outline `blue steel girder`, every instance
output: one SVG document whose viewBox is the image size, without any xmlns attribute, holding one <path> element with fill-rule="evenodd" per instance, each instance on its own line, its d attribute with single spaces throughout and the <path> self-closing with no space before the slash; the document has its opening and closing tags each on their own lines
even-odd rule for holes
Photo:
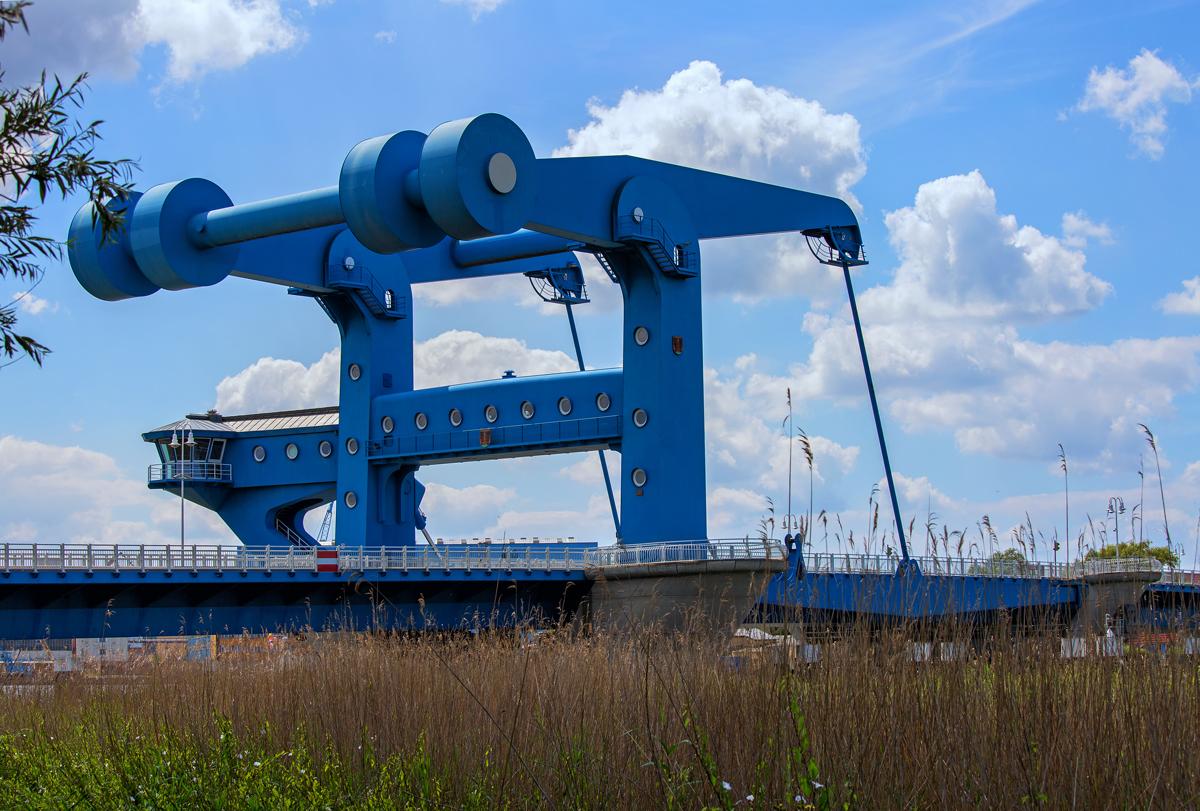
<svg viewBox="0 0 1200 811">
<path fill-rule="evenodd" d="M 623 540 L 632 543 L 698 539 L 707 537 L 699 242 L 705 239 L 836 227 L 860 239 L 856 218 L 847 203 L 835 198 L 628 156 L 537 159 L 521 129 L 503 116 L 488 114 L 441 125 L 430 134 L 405 131 L 361 142 L 345 159 L 337 186 L 236 207 L 218 185 L 196 178 L 157 186 L 111 206 L 125 210 L 130 225 L 115 244 L 104 243 L 86 204 L 71 225 L 70 263 L 81 284 L 100 299 L 113 300 L 214 284 L 232 274 L 315 294 L 342 334 L 339 412 L 335 455 L 338 542 L 366 546 L 412 544 L 419 519 L 420 484 L 412 477 L 422 464 L 610 447 L 622 452 L 621 525 Z M 413 392 L 412 321 L 407 309 L 412 284 L 541 271 L 573 261 L 570 251 L 596 252 L 623 290 L 623 370 L 546 379 L 519 379 Z M 545 419 L 545 400 L 556 390 L 571 391 L 572 412 Z M 599 413 L 592 391 L 599 382 L 610 392 L 611 410 Z M 499 423 L 479 424 L 487 404 L 503 412 Z M 527 421 L 512 404 L 533 402 L 538 416 Z M 260 510 L 283 480 L 267 486 L 251 509 Z M 451 407 L 461 410 L 463 425 L 441 426 Z M 427 407 L 428 428 L 414 429 L 413 414 Z M 304 468 L 312 454 L 290 462 Z M 239 479 L 226 503 L 243 487 Z M 397 427 L 384 431 L 384 416 Z"/>
<path fill-rule="evenodd" d="M 1054 578 L 1016 577 L 983 577 L 928 575 L 916 567 L 903 567 L 898 560 L 896 573 L 873 574 L 812 572 L 803 570 L 798 553 L 792 552 L 788 570 L 773 577 L 760 603 L 761 609 L 780 618 L 842 624 L 860 619 L 886 623 L 911 620 L 974 619 L 995 617 L 1004 612 L 1023 612 L 1035 621 L 1042 617 L 1073 615 L 1082 603 L 1085 584 Z"/>
</svg>

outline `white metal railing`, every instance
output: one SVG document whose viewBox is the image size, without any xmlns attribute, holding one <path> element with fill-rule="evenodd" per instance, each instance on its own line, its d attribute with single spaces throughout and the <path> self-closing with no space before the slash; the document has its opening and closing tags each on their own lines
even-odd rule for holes
<svg viewBox="0 0 1200 811">
<path fill-rule="evenodd" d="M 306 546 L 309 542 L 290 527 L 281 519 L 277 517 L 275 523 L 276 530 L 283 534 L 291 544 L 299 546 Z"/>
<path fill-rule="evenodd" d="M 1147 573 L 1162 572 L 1164 568 L 1163 564 L 1156 559 L 1144 557 L 1129 557 L 1125 558 L 1094 558 L 1083 563 L 1082 567 L 1072 563 L 1079 575 L 1094 575 L 1112 573 Z"/>
<path fill-rule="evenodd" d="M 160 464 L 153 464 L 148 467 L 148 483 L 168 481 L 177 481 L 182 478 L 186 481 L 216 482 L 232 482 L 232 465 L 213 462 L 174 461 Z"/>
<path fill-rule="evenodd" d="M 316 547 L 290 544 L 262 547 L 200 545 L 3 544 L 0 550 L 0 572 L 210 572 L 317 571 L 317 551 L 336 551 L 339 571 L 479 570 L 578 571 L 585 568 L 715 560 L 786 560 L 786 550 L 778 541 L 744 540 L 688 542 L 591 548 L 584 549 L 563 544 L 444 544 L 398 547 Z M 986 559 L 913 557 L 925 575 L 1077 579 L 1083 576 L 1119 572 L 1163 572 L 1162 564 L 1155 559 L 1137 558 L 1094 559 L 1081 563 L 1017 562 Z M 809 553 L 805 561 L 807 571 L 817 574 L 895 574 L 900 560 L 895 556 L 852 554 Z M 1169 570 L 1163 573 L 1161 582 L 1200 586 L 1200 572 Z M 323 557 L 321 564 L 334 564 L 333 557 Z"/>
<path fill-rule="evenodd" d="M 584 567 L 584 550 L 565 546 L 560 547 L 547 544 L 536 547 L 476 544 L 458 545 L 441 544 L 430 546 L 359 548 L 339 547 L 339 565 L 343 571 L 441 570 L 524 571 L 578 571 Z"/>
<path fill-rule="evenodd" d="M 0 551 L 0 572 L 64 573 L 69 572 L 276 572 L 317 571 L 318 562 L 323 566 L 336 563 L 341 571 L 479 570 L 576 571 L 584 567 L 583 549 L 547 545 L 531 548 L 479 545 L 448 545 L 368 548 L 320 547 L 287 545 L 262 547 L 206 545 L 135 545 L 17 544 L 5 543 Z M 337 557 L 316 557 L 318 552 L 336 551 Z"/>
<path fill-rule="evenodd" d="M 778 541 L 742 540 L 720 540 L 603 547 L 587 550 L 584 558 L 588 567 L 628 566 L 675 562 L 692 562 L 716 560 L 787 560 L 787 551 Z"/>
<path fill-rule="evenodd" d="M 1189 585 L 1200 586 L 1200 572 L 1196 571 L 1191 571 L 1168 569 L 1164 569 L 1160 583 L 1180 585 Z"/>
<path fill-rule="evenodd" d="M 985 558 L 939 557 L 912 557 L 925 575 L 944 576 L 1076 579 L 1085 576 L 1127 572 L 1154 573 L 1163 571 L 1162 563 L 1152 558 L 1096 558 L 1082 562 L 1011 561 Z M 807 553 L 805 558 L 806 571 L 819 574 L 895 574 L 901 559 L 895 556 L 829 553 Z M 1194 580 L 1200 585 L 1200 575 Z"/>
</svg>

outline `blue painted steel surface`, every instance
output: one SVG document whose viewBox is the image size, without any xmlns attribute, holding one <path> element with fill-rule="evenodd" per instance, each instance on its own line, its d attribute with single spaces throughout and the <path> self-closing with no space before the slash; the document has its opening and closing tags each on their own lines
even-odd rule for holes
<svg viewBox="0 0 1200 811">
<path fill-rule="evenodd" d="M 1006 577 L 927 574 L 898 560 L 894 571 L 877 573 L 838 573 L 805 571 L 798 551 L 789 556 L 789 570 L 774 577 L 760 603 L 761 616 L 778 621 L 803 620 L 815 626 L 835 626 L 860 619 L 879 624 L 895 623 L 909 620 L 938 620 L 956 618 L 977 621 L 997 616 L 1001 612 L 1025 612 L 1034 621 L 1047 614 L 1073 615 L 1080 605 L 1085 585 L 1053 577 Z"/>
<path fill-rule="evenodd" d="M 527 622 L 552 624 L 571 616 L 592 585 L 583 572 L 583 554 L 595 545 L 575 543 L 451 546 L 389 549 L 386 556 L 355 550 L 320 550 L 331 557 L 331 571 L 321 571 L 326 560 L 307 551 L 294 557 L 285 549 L 243 551 L 239 548 L 127 548 L 115 567 L 112 548 L 48 546 L 31 554 L 27 546 L 19 568 L 17 552 L 4 548 L 5 571 L 0 574 L 0 620 L 6 638 L 83 637 L 342 629 L 347 628 L 385 630 L 433 627 L 483 627 Z M 32 560 L 41 560 L 41 570 L 33 571 Z"/>
</svg>

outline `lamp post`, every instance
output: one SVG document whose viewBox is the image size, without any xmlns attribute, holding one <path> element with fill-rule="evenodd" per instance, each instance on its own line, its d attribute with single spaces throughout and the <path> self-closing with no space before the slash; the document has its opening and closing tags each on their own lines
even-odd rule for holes
<svg viewBox="0 0 1200 811">
<path fill-rule="evenodd" d="M 171 441 L 168 446 L 176 450 L 181 503 L 180 525 L 181 553 L 182 555 L 185 538 L 185 457 L 190 456 L 196 444 L 193 432 L 188 431 L 186 441 L 181 443 L 173 430 Z"/>
</svg>

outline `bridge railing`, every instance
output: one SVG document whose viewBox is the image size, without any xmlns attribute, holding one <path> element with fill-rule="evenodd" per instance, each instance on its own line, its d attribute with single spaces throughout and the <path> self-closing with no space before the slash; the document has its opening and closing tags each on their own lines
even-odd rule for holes
<svg viewBox="0 0 1200 811">
<path fill-rule="evenodd" d="M 911 558 L 924 574 L 936 576 L 1077 579 L 1086 576 L 1114 573 L 1154 573 L 1163 571 L 1162 563 L 1152 558 L 1098 558 L 1081 562 L 1013 561 L 988 558 L 944 557 L 924 556 Z M 890 575 L 895 573 L 901 561 L 898 556 L 832 553 L 810 553 L 805 556 L 806 571 L 819 574 L 869 574 Z M 1196 575 L 1196 582 L 1200 582 L 1200 575 Z"/>
<path fill-rule="evenodd" d="M 147 483 L 170 481 L 176 481 L 182 478 L 187 481 L 208 482 L 232 482 L 232 465 L 213 462 L 177 461 L 159 464 L 148 465 Z"/>
<path fill-rule="evenodd" d="M 283 572 L 314 571 L 336 562 L 339 571 L 477 570 L 578 571 L 584 567 L 584 549 L 546 544 L 528 548 L 481 544 L 367 548 L 317 547 L 290 545 L 255 547 L 192 544 L 180 545 L 22 544 L 5 543 L 0 551 L 0 572 L 60 573 L 75 572 Z M 336 551 L 336 556 L 317 558 L 318 549 L 325 555 Z"/>
<path fill-rule="evenodd" d="M 730 560 L 786 560 L 787 551 L 778 541 L 742 540 L 720 540 L 603 547 L 587 550 L 585 560 L 587 567 L 629 566 L 661 563 Z"/>
<path fill-rule="evenodd" d="M 339 548 L 339 565 L 343 571 L 435 570 L 532 571 L 579 571 L 584 566 L 584 549 L 544 544 L 536 548 L 509 547 L 504 545 L 475 544 L 457 545 L 442 544 L 429 546 L 364 548 Z"/>
<path fill-rule="evenodd" d="M 1183 585 L 1200 586 L 1200 571 L 1165 569 L 1159 582 L 1164 584 Z"/>
</svg>

